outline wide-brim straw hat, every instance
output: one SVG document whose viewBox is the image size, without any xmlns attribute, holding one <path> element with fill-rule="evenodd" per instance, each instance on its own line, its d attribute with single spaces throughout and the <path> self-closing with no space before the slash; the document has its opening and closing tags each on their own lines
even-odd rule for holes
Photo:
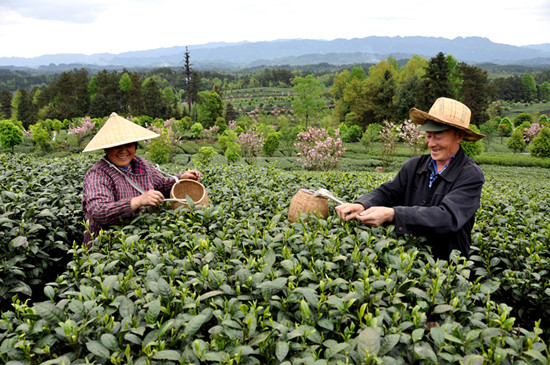
<svg viewBox="0 0 550 365">
<path fill-rule="evenodd" d="M 112 113 L 103 126 L 86 146 L 83 152 L 87 152 L 119 146 L 129 143 L 152 139 L 153 138 L 159 137 L 159 134 L 142 127 L 133 122 L 121 117 L 117 113 Z"/>
<path fill-rule="evenodd" d="M 428 113 L 418 109 L 414 108 L 411 109 L 409 114 L 412 121 L 419 125 L 423 125 L 428 121 L 439 123 L 456 128 L 465 132 L 464 141 L 476 141 L 485 137 L 485 135 L 477 133 L 470 129 L 469 128 L 471 113 L 470 109 L 462 103 L 453 99 L 443 97 L 439 97 L 433 104 Z"/>
</svg>

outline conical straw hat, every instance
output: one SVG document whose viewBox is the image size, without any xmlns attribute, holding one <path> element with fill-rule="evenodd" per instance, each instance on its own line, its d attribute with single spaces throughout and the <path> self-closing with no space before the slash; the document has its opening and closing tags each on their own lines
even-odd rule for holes
<svg viewBox="0 0 550 365">
<path fill-rule="evenodd" d="M 159 137 L 159 134 L 153 132 L 117 115 L 116 113 L 112 113 L 103 126 L 92 139 L 82 152 L 88 152 L 123 145 L 128 143 L 141 141 Z"/>
</svg>

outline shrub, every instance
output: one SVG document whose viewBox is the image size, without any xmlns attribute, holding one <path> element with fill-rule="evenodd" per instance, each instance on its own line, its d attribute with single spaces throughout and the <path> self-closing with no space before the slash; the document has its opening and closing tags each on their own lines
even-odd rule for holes
<svg viewBox="0 0 550 365">
<path fill-rule="evenodd" d="M 503 137 L 507 137 L 510 136 L 514 129 L 514 125 L 508 117 L 503 117 L 499 126 L 499 136 Z"/>
<path fill-rule="evenodd" d="M 216 119 L 215 126 L 217 126 L 219 129 L 219 133 L 223 133 L 228 127 L 228 125 L 223 117 L 219 117 Z"/>
<path fill-rule="evenodd" d="M 32 140 L 39 146 L 42 152 L 45 152 L 47 148 L 48 143 L 50 139 L 50 135 L 46 128 L 41 124 L 43 123 L 36 123 L 38 124 L 31 125 L 29 128 L 31 131 Z"/>
<path fill-rule="evenodd" d="M 229 163 L 234 163 L 240 160 L 241 158 L 241 147 L 238 143 L 234 142 L 230 142 L 227 146 L 224 155 Z"/>
<path fill-rule="evenodd" d="M 525 122 L 527 122 L 530 124 L 529 125 L 533 123 L 534 120 L 532 115 L 529 113 L 524 112 L 519 114 L 514 117 L 513 122 L 514 127 L 516 127 L 520 125 Z"/>
<path fill-rule="evenodd" d="M 197 122 L 190 127 L 193 137 L 193 138 L 198 139 L 201 137 L 202 133 L 204 128 L 203 128 L 202 124 Z"/>
<path fill-rule="evenodd" d="M 279 147 L 280 141 L 279 133 L 275 132 L 271 132 L 273 133 L 269 133 L 265 140 L 263 148 L 264 153 L 268 156 L 273 156 L 273 154 L 277 151 Z"/>
<path fill-rule="evenodd" d="M 363 134 L 363 132 L 360 126 L 356 125 L 353 125 L 348 128 L 344 141 L 349 142 L 358 142 L 361 138 Z"/>
<path fill-rule="evenodd" d="M 11 149 L 13 153 L 13 151 L 15 146 L 21 144 L 23 140 L 23 134 L 22 130 L 9 120 L 0 120 L 0 147 Z"/>
<path fill-rule="evenodd" d="M 512 134 L 507 143 L 507 147 L 513 151 L 515 153 L 524 151 L 526 146 L 526 143 L 524 139 L 523 132 L 520 128 L 517 128 Z"/>
<path fill-rule="evenodd" d="M 371 123 L 367 128 L 362 137 L 360 142 L 364 146 L 367 151 L 367 153 L 371 152 L 372 148 L 374 142 L 380 140 L 380 135 L 379 137 L 380 132 L 383 128 L 381 124 L 375 123 Z"/>
<path fill-rule="evenodd" d="M 540 131 L 536 137 L 533 140 L 530 150 L 531 155 L 535 157 L 550 157 L 550 127 L 543 127 Z"/>
<path fill-rule="evenodd" d="M 218 138 L 218 142 L 223 153 L 224 152 L 225 152 L 229 144 L 237 140 L 237 133 L 232 129 L 228 129 L 222 133 Z"/>
<path fill-rule="evenodd" d="M 211 147 L 201 147 L 198 153 L 193 156 L 193 161 L 196 166 L 201 167 L 209 166 L 217 152 Z"/>
<path fill-rule="evenodd" d="M 473 142 L 469 141 L 462 141 L 461 145 L 467 155 L 471 158 L 480 154 L 484 151 L 484 147 L 483 140 L 481 139 Z M 469 129 L 473 130 L 474 132 L 479 133 L 479 130 L 476 125 L 470 124 Z"/>
</svg>

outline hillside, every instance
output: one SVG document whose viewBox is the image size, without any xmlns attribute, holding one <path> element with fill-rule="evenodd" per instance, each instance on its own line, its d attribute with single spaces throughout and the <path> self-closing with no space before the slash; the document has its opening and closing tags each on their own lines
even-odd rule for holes
<svg viewBox="0 0 550 365">
<path fill-rule="evenodd" d="M 211 43 L 200 45 L 188 45 L 194 68 L 233 68 L 251 67 L 263 65 L 288 65 L 293 66 L 323 62 L 331 64 L 375 63 L 390 56 L 397 58 L 407 58 L 416 54 L 429 58 L 440 52 L 451 54 L 461 61 L 474 64 L 480 63 L 513 64 L 536 66 L 550 66 L 550 44 L 532 45 L 520 47 L 492 42 L 486 38 L 472 37 L 449 39 L 438 37 L 383 37 L 374 36 L 362 38 L 326 40 L 297 39 L 255 42 L 225 43 Z M 116 54 L 104 53 L 88 55 L 78 54 L 63 54 L 45 55 L 33 58 L 11 57 L 0 57 L 0 66 L 11 68 L 25 67 L 35 69 L 66 65 L 71 68 L 80 67 L 96 68 L 101 67 L 115 68 L 128 67 L 182 67 L 186 46 L 178 46 Z"/>
</svg>

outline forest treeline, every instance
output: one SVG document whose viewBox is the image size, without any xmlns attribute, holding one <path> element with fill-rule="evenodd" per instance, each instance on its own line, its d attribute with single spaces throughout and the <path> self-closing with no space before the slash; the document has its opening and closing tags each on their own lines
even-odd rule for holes
<svg viewBox="0 0 550 365">
<path fill-rule="evenodd" d="M 427 110 L 437 97 L 446 96 L 461 100 L 472 109 L 474 124 L 480 124 L 499 113 L 497 101 L 533 102 L 548 101 L 550 93 L 550 69 L 544 70 L 524 66 L 525 74 L 516 66 L 483 65 L 493 72 L 515 73 L 509 76 L 491 78 L 486 70 L 478 66 L 467 64 L 441 52 L 431 59 L 415 56 L 408 60 L 396 60 L 391 57 L 376 64 L 361 64 L 341 66 L 322 64 L 297 67 L 261 67 L 229 71 L 193 70 L 188 57 L 184 68 L 163 68 L 135 71 L 125 69 L 91 72 L 85 68 L 75 69 L 57 74 L 27 74 L 22 71 L 0 70 L 0 119 L 17 119 L 25 128 L 39 120 L 52 119 L 64 120 L 86 116 L 105 117 L 114 111 L 124 115 L 145 115 L 156 118 L 181 118 L 190 114 L 190 105 L 201 105 L 201 92 L 207 91 L 217 93 L 223 101 L 223 95 L 239 89 L 254 88 L 291 88 L 295 78 L 311 75 L 324 89 L 324 97 L 338 121 L 359 125 L 364 128 L 371 123 L 386 120 L 403 120 L 412 106 Z M 234 109 L 226 100 L 223 108 Z"/>
</svg>

